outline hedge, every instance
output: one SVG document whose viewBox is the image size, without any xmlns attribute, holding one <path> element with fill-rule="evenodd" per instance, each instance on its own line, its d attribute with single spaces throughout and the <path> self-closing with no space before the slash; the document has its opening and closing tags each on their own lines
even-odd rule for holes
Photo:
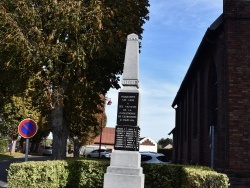
<svg viewBox="0 0 250 188">
<path fill-rule="evenodd" d="M 183 167 L 183 173 L 184 173 L 182 182 L 183 181 L 184 182 L 182 187 L 187 188 L 201 188 L 199 187 L 206 188 L 212 188 L 210 187 L 217 188 L 224 188 L 229 187 L 229 179 L 227 176 L 227 175 L 211 170 L 206 169 L 208 168 L 197 168 L 193 166 L 190 167 L 188 166 L 185 167 Z"/>
<path fill-rule="evenodd" d="M 61 161 L 57 160 L 59 161 L 44 161 L 34 162 L 34 161 L 19 163 L 15 163 L 11 164 L 9 169 L 8 172 L 8 187 L 18 188 L 22 187 L 31 188 L 37 187 L 38 188 L 51 188 L 66 187 L 68 181 L 69 171 L 67 168 L 67 164 L 65 161 Z"/>
<path fill-rule="evenodd" d="M 36 161 L 38 162 L 31 161 L 20 163 L 15 163 L 11 164 L 8 173 L 8 188 L 17 188 L 21 187 L 32 188 L 34 187 L 39 188 L 43 188 L 47 187 L 52 188 L 73 188 L 71 187 L 80 188 L 103 188 L 103 178 L 107 168 L 109 165 L 109 161 L 102 160 L 70 159 L 72 160 L 60 161 Z M 229 178 L 224 174 L 218 173 L 207 167 L 194 166 L 176 165 L 171 164 L 167 165 L 161 164 L 142 164 L 143 172 L 145 175 L 145 188 L 196 188 L 200 187 L 205 188 L 227 188 L 229 185 Z"/>
</svg>

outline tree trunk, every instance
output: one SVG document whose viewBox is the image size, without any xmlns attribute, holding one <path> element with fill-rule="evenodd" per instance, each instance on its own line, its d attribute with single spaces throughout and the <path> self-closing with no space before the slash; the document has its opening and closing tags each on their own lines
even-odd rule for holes
<svg viewBox="0 0 250 188">
<path fill-rule="evenodd" d="M 52 128 L 53 140 L 52 147 L 53 145 L 52 159 L 56 160 L 61 159 L 66 159 L 66 150 L 68 134 L 68 130 L 66 126 L 66 124 L 63 113 L 64 110 L 63 105 L 56 105 L 52 112 Z"/>
<path fill-rule="evenodd" d="M 34 149 L 34 153 L 38 154 L 38 149 L 40 144 L 38 143 L 40 142 L 36 142 L 35 145 Z"/>
<path fill-rule="evenodd" d="M 11 142 L 12 142 L 10 150 L 12 150 L 9 152 L 14 153 L 15 153 L 16 144 L 16 140 L 12 140 Z"/>
<path fill-rule="evenodd" d="M 79 139 L 76 137 L 73 138 L 74 142 L 74 157 L 79 157 Z"/>
<path fill-rule="evenodd" d="M 30 153 L 36 153 L 34 152 L 35 144 L 34 142 L 31 142 L 30 151 Z"/>
</svg>

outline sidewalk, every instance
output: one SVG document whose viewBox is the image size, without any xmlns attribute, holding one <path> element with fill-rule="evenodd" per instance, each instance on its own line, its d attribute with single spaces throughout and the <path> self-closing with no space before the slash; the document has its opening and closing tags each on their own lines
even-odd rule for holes
<svg viewBox="0 0 250 188">
<path fill-rule="evenodd" d="M 5 188 L 9 185 L 8 184 L 7 182 L 0 181 L 0 188 Z"/>
</svg>

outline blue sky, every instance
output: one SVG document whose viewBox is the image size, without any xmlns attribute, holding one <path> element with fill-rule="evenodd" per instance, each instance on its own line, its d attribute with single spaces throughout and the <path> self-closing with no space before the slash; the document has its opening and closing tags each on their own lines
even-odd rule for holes
<svg viewBox="0 0 250 188">
<path fill-rule="evenodd" d="M 157 142 L 162 138 L 173 138 L 167 134 L 175 127 L 175 112 L 171 105 L 174 99 L 182 81 L 203 37 L 207 29 L 223 11 L 223 0 L 149 0 L 150 4 L 150 20 L 144 26 L 143 40 L 141 41 L 142 45 L 140 56 L 140 75 L 139 79 L 140 85 L 139 91 L 141 96 L 140 115 L 139 125 L 141 129 L 141 137 L 148 136 Z M 116 123 L 118 94 L 119 90 L 110 90 L 106 96 L 112 99 L 112 105 L 106 106 L 107 119 L 107 127 L 115 127 Z"/>
</svg>

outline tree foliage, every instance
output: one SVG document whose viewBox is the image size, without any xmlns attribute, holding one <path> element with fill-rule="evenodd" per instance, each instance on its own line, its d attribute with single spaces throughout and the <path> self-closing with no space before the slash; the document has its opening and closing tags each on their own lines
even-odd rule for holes
<svg viewBox="0 0 250 188">
<path fill-rule="evenodd" d="M 35 108 L 32 104 L 31 98 L 13 96 L 9 99 L 11 100 L 6 100 L 4 104 L 3 109 L 1 112 L 1 119 L 2 117 L 3 121 L 1 124 L 1 134 L 10 138 L 15 139 L 17 138 L 18 134 L 18 126 L 21 121 L 26 118 L 30 118 L 34 120 L 37 124 L 39 128 L 37 134 L 31 139 L 37 143 L 41 142 L 42 137 L 43 138 L 49 135 L 50 129 L 48 123 L 48 119 L 46 115 L 42 115 L 40 110 Z"/>
<path fill-rule="evenodd" d="M 98 129 L 99 124 L 95 114 L 102 113 L 99 106 L 104 107 L 102 98 L 110 88 L 119 88 L 119 79 L 118 75 L 122 73 L 125 48 L 127 35 L 133 33 L 138 34 L 140 39 L 142 39 L 143 25 L 148 18 L 148 0 L 129 0 L 125 1 L 111 0 L 22 0 L 18 1 L 12 0 L 2 0 L 0 3 L 0 77 L 0 96 L 1 100 L 8 100 L 13 96 L 29 96 L 32 100 L 32 104 L 44 114 L 51 114 L 52 129 L 57 136 L 61 130 L 66 138 L 69 130 L 72 135 L 81 133 L 83 136 L 86 131 Z M 57 133 L 55 126 L 60 127 Z M 60 116 L 61 120 L 54 118 Z M 58 144 L 62 147 L 63 144 Z"/>
<path fill-rule="evenodd" d="M 173 140 L 170 138 L 164 138 L 166 139 L 162 138 L 158 141 L 158 148 L 163 148 L 167 146 L 169 144 L 173 145 Z"/>
</svg>

